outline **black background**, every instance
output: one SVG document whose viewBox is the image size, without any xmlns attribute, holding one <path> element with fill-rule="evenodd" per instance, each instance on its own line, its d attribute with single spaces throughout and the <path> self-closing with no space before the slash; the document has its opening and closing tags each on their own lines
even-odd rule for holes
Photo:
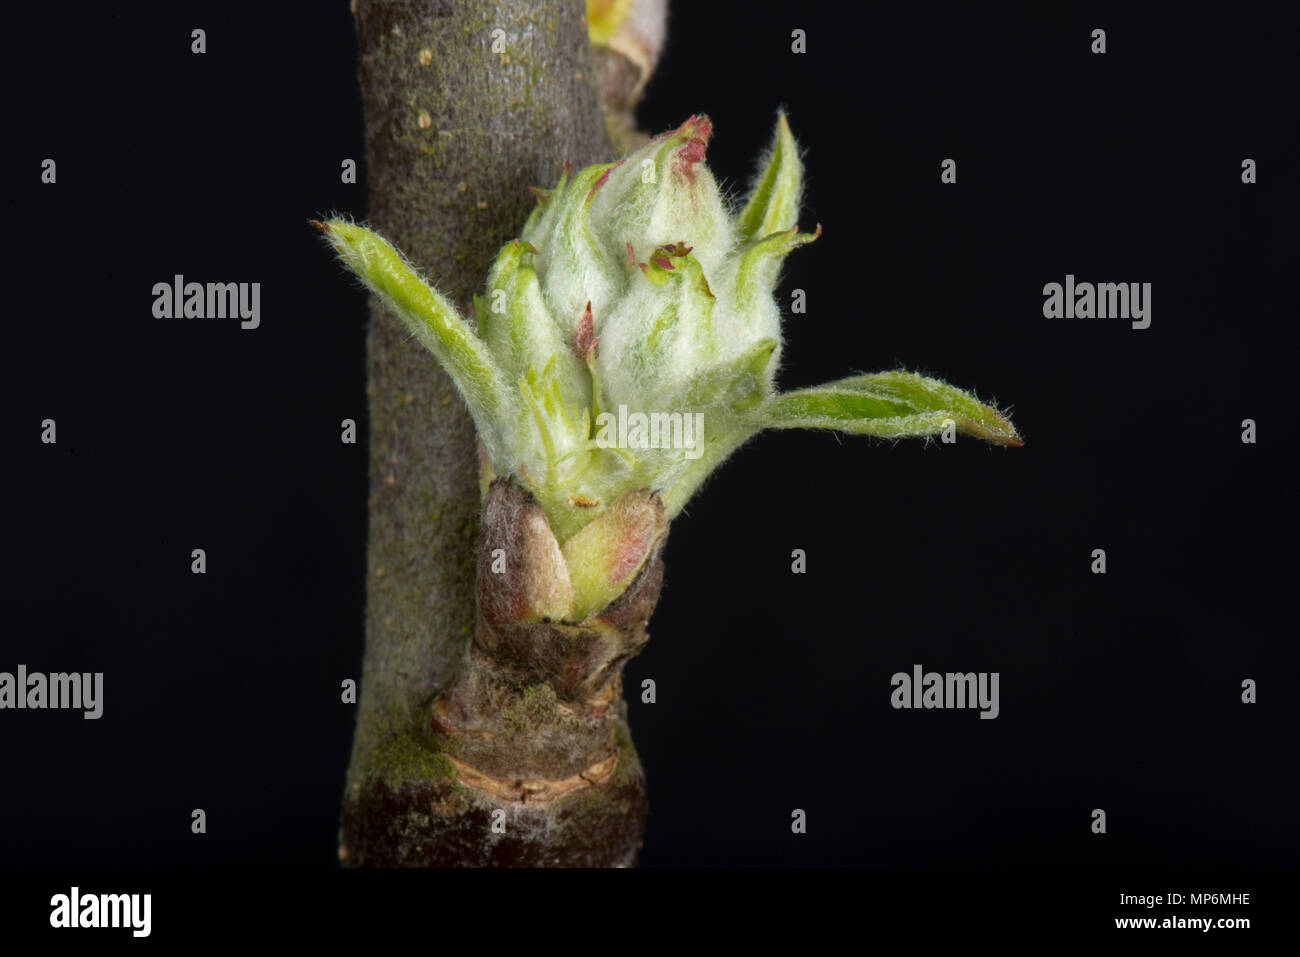
<svg viewBox="0 0 1300 957">
<path fill-rule="evenodd" d="M 1292 32 L 1249 8 L 1141 16 L 1096 4 L 1047 13 L 838 11 L 833 4 L 676 4 L 666 53 L 639 117 L 654 132 L 706 111 L 717 124 L 708 164 L 736 192 L 746 184 L 782 104 L 807 155 L 806 227 L 822 222 L 822 240 L 792 255 L 780 295 L 804 288 L 809 312 L 787 318 L 784 387 L 899 366 L 935 374 L 1010 408 L 1027 446 L 1010 450 L 786 432 L 764 435 L 735 455 L 674 524 L 650 645 L 626 670 L 634 735 L 647 770 L 652 808 L 642 865 L 1270 865 L 1295 863 L 1296 676 L 1291 455 L 1297 133 Z M 85 722 L 77 712 L 0 712 L 0 865 L 331 865 L 355 708 L 339 703 L 339 682 L 359 675 L 363 643 L 367 443 L 340 444 L 339 420 L 365 417 L 365 299 L 305 223 L 331 209 L 365 215 L 365 186 L 340 184 L 340 161 L 364 156 L 351 17 L 342 4 L 27 5 L 10 14 L 6 93 L 5 554 L 0 670 L 105 672 L 105 717 Z M 917 663 L 938 671 L 999 671 L 1002 715 L 891 709 L 890 676 Z M 152 318 L 152 285 L 179 272 L 197 280 L 261 282 L 262 325 Z M 1152 324 L 1043 318 L 1042 287 L 1070 273 L 1081 281 L 1152 282 Z M 58 160 L 58 185 L 40 184 L 42 158 Z M 38 442 L 45 417 L 58 420 L 58 445 Z M 189 573 L 194 547 L 207 549 L 208 575 Z M 207 30 L 207 55 L 189 53 L 192 28 Z M 1257 160 L 1259 184 L 1241 184 L 1242 158 Z M 658 683 L 654 706 L 633 693 L 647 676 Z M 1090 833 L 1092 808 L 1108 811 L 1108 834 Z M 958 184 L 939 183 L 945 157 L 958 160 Z M 1107 30 L 1108 53 L 1090 54 L 1092 28 Z M 791 834 L 791 809 L 807 810 L 808 834 Z M 1258 445 L 1240 443 L 1245 417 L 1258 420 Z M 790 53 L 791 29 L 807 30 L 808 53 Z M 1259 681 L 1259 704 L 1240 703 L 1246 677 Z M 194 807 L 208 812 L 208 834 L 190 834 Z M 793 548 L 807 550 L 808 574 L 790 573 Z M 1108 574 L 1089 573 L 1096 547 L 1107 549 Z"/>
</svg>

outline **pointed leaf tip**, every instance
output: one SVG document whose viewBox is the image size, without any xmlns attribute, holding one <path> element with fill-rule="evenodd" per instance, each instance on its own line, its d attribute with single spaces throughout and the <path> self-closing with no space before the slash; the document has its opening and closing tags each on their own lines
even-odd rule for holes
<svg viewBox="0 0 1300 957">
<path fill-rule="evenodd" d="M 823 428 L 887 438 L 938 435 L 951 429 L 994 444 L 1017 447 L 1025 444 L 1008 418 L 968 393 L 938 380 L 903 371 L 897 371 L 848 378 L 817 387 L 776 395 L 758 412 L 764 426 L 776 428 Z"/>
<path fill-rule="evenodd" d="M 340 220 L 330 220 L 325 236 L 340 258 L 385 304 L 437 359 L 449 374 L 464 397 L 477 424 L 489 422 L 505 400 L 506 391 L 499 367 L 472 325 L 460 316 L 456 308 L 421 277 L 405 258 L 381 235 L 363 227 Z"/>
<path fill-rule="evenodd" d="M 797 222 L 802 189 L 803 169 L 797 146 L 784 113 L 779 113 L 773 139 L 742 211 L 737 219 L 736 226 L 741 240 L 752 241 L 789 228 Z"/>
</svg>

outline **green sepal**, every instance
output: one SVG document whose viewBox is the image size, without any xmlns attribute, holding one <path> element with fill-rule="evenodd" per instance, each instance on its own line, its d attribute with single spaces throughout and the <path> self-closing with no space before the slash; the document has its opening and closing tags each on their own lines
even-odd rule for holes
<svg viewBox="0 0 1300 957">
<path fill-rule="evenodd" d="M 823 231 L 818 223 L 813 233 L 802 233 L 795 227 L 768 235 L 753 241 L 739 251 L 734 283 L 734 294 L 736 306 L 742 313 L 753 308 L 755 301 L 761 298 L 769 299 L 782 261 L 794 249 L 818 239 Z"/>
</svg>

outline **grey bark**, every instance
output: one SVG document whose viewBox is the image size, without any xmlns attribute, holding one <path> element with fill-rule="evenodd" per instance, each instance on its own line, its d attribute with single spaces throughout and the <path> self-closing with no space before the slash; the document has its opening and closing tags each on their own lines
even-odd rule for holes
<svg viewBox="0 0 1300 957">
<path fill-rule="evenodd" d="M 553 186 L 566 159 L 576 168 L 609 159 L 610 148 L 595 91 L 581 0 L 356 0 L 353 7 L 359 41 L 370 197 L 369 222 L 416 263 L 446 296 L 466 308 L 500 246 L 515 235 L 535 201 L 526 186 Z M 428 725 L 430 706 L 458 677 L 475 623 L 475 569 L 480 501 L 473 426 L 453 386 L 426 350 L 374 301 L 369 338 L 370 477 L 366 647 L 355 737 L 343 803 L 339 856 L 346 864 L 622 863 L 590 849 L 571 859 L 547 853 L 487 852 L 468 832 L 449 836 L 439 829 L 467 799 Z"/>
</svg>

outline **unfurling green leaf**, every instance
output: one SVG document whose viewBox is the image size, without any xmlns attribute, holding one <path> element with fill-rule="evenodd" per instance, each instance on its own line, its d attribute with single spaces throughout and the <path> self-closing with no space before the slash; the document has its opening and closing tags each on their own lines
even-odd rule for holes
<svg viewBox="0 0 1300 957">
<path fill-rule="evenodd" d="M 773 141 L 763 170 L 756 181 L 736 224 L 737 237 L 742 241 L 757 240 L 776 232 L 789 230 L 796 225 L 801 196 L 803 170 L 797 147 L 784 113 L 779 114 Z"/>
<path fill-rule="evenodd" d="M 416 338 L 432 352 L 457 385 L 480 429 L 497 413 L 505 390 L 503 376 L 484 343 L 451 303 L 429 286 L 397 250 L 378 234 L 349 222 L 336 219 L 314 225 L 321 230 L 343 262 L 397 315 Z"/>
<path fill-rule="evenodd" d="M 846 378 L 821 386 L 773 396 L 757 414 L 764 428 L 818 428 L 890 438 L 940 434 L 951 423 L 956 431 L 1000 445 L 1019 446 L 1024 444 L 1011 422 L 995 409 L 980 402 L 973 395 L 940 381 L 903 370 Z"/>
</svg>

